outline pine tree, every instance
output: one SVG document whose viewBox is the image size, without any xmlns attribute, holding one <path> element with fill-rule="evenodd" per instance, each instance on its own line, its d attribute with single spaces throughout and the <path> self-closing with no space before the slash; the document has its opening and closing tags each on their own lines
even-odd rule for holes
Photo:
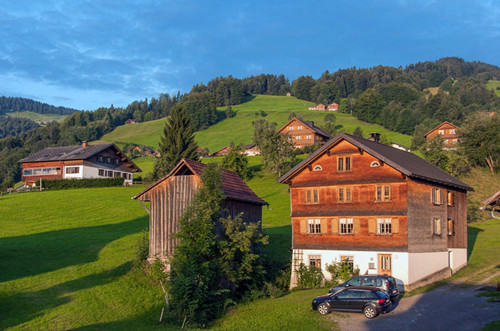
<svg viewBox="0 0 500 331">
<path fill-rule="evenodd" d="M 160 151 L 160 156 L 155 163 L 153 173 L 155 179 L 159 178 L 167 174 L 181 159 L 198 160 L 197 150 L 197 146 L 194 140 L 194 131 L 191 124 L 191 120 L 188 114 L 180 107 L 175 106 L 172 110 L 171 115 L 167 120 L 164 127 L 163 134 L 159 143 Z"/>
</svg>

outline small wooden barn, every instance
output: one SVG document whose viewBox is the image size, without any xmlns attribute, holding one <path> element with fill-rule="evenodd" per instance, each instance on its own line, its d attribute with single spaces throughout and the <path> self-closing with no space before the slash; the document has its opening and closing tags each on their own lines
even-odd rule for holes
<svg viewBox="0 0 500 331">
<path fill-rule="evenodd" d="M 169 174 L 154 183 L 132 198 L 140 201 L 150 214 L 149 232 L 149 260 L 158 258 L 163 261 L 174 251 L 177 241 L 172 235 L 177 232 L 181 216 L 194 197 L 201 185 L 201 177 L 206 165 L 195 161 L 182 159 Z M 268 203 L 257 196 L 236 173 L 228 170 L 222 170 L 222 189 L 226 197 L 221 207 L 225 212 L 225 216 L 235 216 L 243 212 L 243 222 L 258 222 L 262 220 L 262 206 Z M 142 202 L 149 201 L 150 205 L 149 210 Z"/>
</svg>

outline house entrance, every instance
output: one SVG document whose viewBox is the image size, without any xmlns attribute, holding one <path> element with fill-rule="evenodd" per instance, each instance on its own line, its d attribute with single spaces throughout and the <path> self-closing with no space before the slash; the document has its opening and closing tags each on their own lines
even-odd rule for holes
<svg viewBox="0 0 500 331">
<path fill-rule="evenodd" d="M 392 275 L 392 255 L 390 254 L 380 254 L 378 255 L 379 269 L 379 273 L 382 274 Z"/>
</svg>

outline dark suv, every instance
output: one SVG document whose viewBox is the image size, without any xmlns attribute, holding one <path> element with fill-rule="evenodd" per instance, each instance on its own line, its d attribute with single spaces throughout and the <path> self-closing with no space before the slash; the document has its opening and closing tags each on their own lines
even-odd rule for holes
<svg viewBox="0 0 500 331">
<path fill-rule="evenodd" d="M 312 309 L 316 310 L 321 314 L 327 314 L 333 310 L 337 311 L 356 312 L 362 312 L 367 318 L 371 319 L 382 313 L 386 312 L 391 306 L 391 302 L 386 292 L 374 287 L 360 287 L 350 286 L 337 292 L 317 297 L 312 302 Z"/>
<path fill-rule="evenodd" d="M 399 291 L 397 288 L 396 280 L 391 276 L 383 274 L 385 275 L 364 275 L 356 276 L 350 279 L 343 284 L 337 285 L 332 287 L 329 292 L 332 293 L 338 292 L 340 290 L 350 286 L 362 286 L 375 287 L 380 289 L 388 293 L 390 297 L 391 301 L 395 301 L 399 296 Z"/>
</svg>

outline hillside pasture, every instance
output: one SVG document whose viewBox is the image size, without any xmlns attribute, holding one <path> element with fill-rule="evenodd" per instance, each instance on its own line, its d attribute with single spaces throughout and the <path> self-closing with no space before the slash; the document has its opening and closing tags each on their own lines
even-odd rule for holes
<svg viewBox="0 0 500 331">
<path fill-rule="evenodd" d="M 268 121 L 277 123 L 278 128 L 287 123 L 290 111 L 301 115 L 304 120 L 313 121 L 319 126 L 324 125 L 324 117 L 328 112 L 307 110 L 313 103 L 297 99 L 293 97 L 262 95 L 253 95 L 247 103 L 231 106 L 237 115 L 228 119 L 224 119 L 212 126 L 195 134 L 198 145 L 203 148 L 207 147 L 211 153 L 231 144 L 230 142 L 246 144 L 252 143 L 253 129 L 253 122 L 260 117 Z M 113 131 L 103 136 L 98 142 L 114 142 L 121 147 L 124 143 L 143 144 L 157 149 L 164 125 L 165 118 L 153 121 L 119 126 Z M 387 136 L 387 140 L 409 146 L 411 142 L 411 136 L 390 131 L 378 125 L 363 122 L 348 114 L 335 112 L 337 129 L 351 134 L 357 126 L 361 127 L 367 138 L 369 132 L 379 132 Z M 220 107 L 218 111 L 223 112 L 227 107 Z"/>
<path fill-rule="evenodd" d="M 500 97 L 500 81 L 489 80 L 486 86 L 486 88 L 489 90 L 493 89 L 496 95 Z"/>
<path fill-rule="evenodd" d="M 26 118 L 38 123 L 41 123 L 49 121 L 54 121 L 61 122 L 69 115 L 47 114 L 42 114 L 29 111 L 25 111 L 23 112 L 9 112 L 5 113 L 7 116 L 17 118 Z"/>
</svg>

